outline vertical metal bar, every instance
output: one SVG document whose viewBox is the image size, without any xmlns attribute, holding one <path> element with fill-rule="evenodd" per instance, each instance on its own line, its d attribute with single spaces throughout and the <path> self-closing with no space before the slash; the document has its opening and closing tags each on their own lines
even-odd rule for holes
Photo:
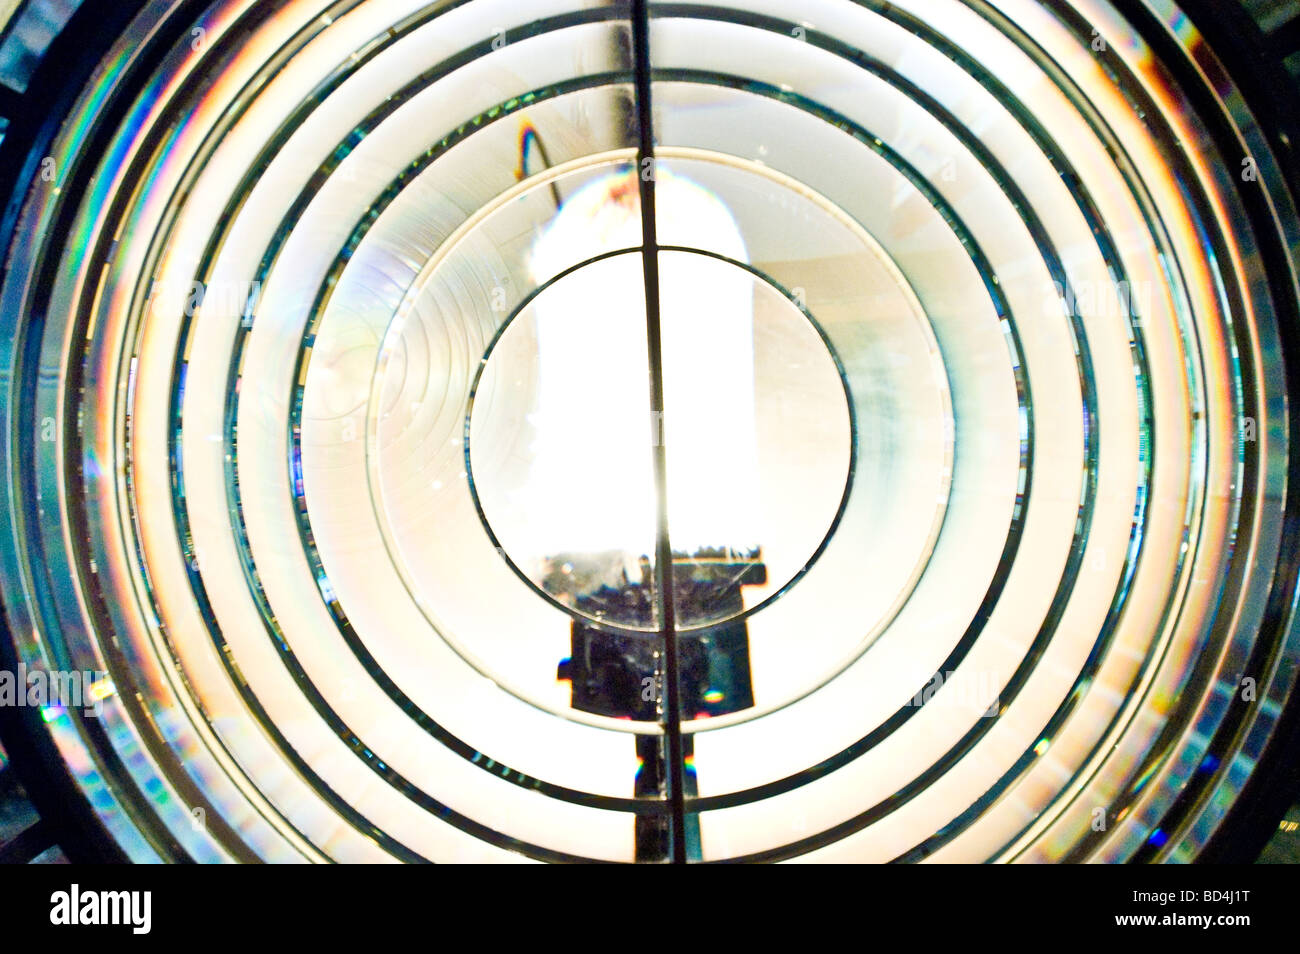
<svg viewBox="0 0 1300 954">
<path fill-rule="evenodd" d="M 632 0 L 632 23 L 636 110 L 638 134 L 638 172 L 642 215 L 643 262 L 652 420 L 656 424 L 652 438 L 657 512 L 655 587 L 664 657 L 664 688 L 666 752 L 666 785 L 671 811 L 670 858 L 673 863 L 686 863 L 685 761 L 679 700 L 679 667 L 673 591 L 673 560 L 668 517 L 667 460 L 664 412 L 664 390 L 655 194 L 655 172 L 648 7 L 647 0 Z"/>
</svg>

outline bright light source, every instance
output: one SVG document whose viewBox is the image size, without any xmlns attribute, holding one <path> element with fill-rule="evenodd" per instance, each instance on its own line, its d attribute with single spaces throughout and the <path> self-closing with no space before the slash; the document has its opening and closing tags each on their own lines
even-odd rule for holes
<svg viewBox="0 0 1300 954">
<path fill-rule="evenodd" d="M 517 502 L 529 512 L 529 551 L 541 557 L 577 552 L 622 552 L 631 562 L 654 551 L 652 444 L 664 440 L 669 468 L 670 530 L 674 551 L 688 553 L 715 547 L 750 553 L 759 544 L 754 527 L 758 496 L 752 282 L 746 272 L 706 256 L 661 254 L 661 314 L 665 409 L 662 424 L 651 411 L 641 255 L 620 255 L 580 267 L 539 296 L 536 302 L 538 383 L 532 465 Z M 537 242 L 532 255 L 532 274 L 541 283 L 575 263 L 641 244 L 640 196 L 633 171 L 603 176 L 572 195 Z M 737 224 L 724 204 L 710 192 L 660 166 L 655 184 L 660 245 L 719 248 L 739 263 L 749 261 Z M 576 501 L 589 519 L 578 518 L 558 501 Z"/>
</svg>

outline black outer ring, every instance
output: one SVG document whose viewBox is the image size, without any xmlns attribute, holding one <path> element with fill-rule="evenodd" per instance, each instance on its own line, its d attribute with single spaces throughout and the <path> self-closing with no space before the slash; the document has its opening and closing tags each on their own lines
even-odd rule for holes
<svg viewBox="0 0 1300 954">
<path fill-rule="evenodd" d="M 90 75 L 148 0 L 87 0 L 47 49 L 15 111 L 0 146 L 0 233 L 11 239 L 31 176 Z M 1181 7 L 1226 69 L 1257 121 L 1295 204 L 1300 202 L 1300 114 L 1295 97 L 1280 92 L 1296 88 L 1262 31 L 1237 4 L 1214 0 L 1178 0 Z M 84 798 L 65 765 L 37 709 L 0 706 L 0 739 L 42 820 L 72 862 L 119 863 L 128 860 Z M 1286 810 L 1300 798 L 1300 700 L 1293 691 L 1248 781 L 1195 861 L 1199 863 L 1248 863 L 1256 859 Z M 1300 407 L 1290 402 L 1289 490 L 1275 579 L 1261 630 L 1265 656 L 1282 643 L 1300 568 Z M 1234 127 L 1166 27 L 1141 0 L 1116 0 L 1116 7 L 1140 33 L 1166 67 L 1192 80 L 1182 88 L 1228 156 L 1239 150 Z M 106 141 L 128 108 L 130 95 L 187 32 L 194 16 L 206 7 L 206 0 L 182 0 L 149 44 L 137 51 L 136 65 L 122 90 L 98 113 L 99 130 L 90 148 Z M 1249 214 L 1268 275 L 1287 275 L 1293 262 L 1273 223 L 1261 188 L 1237 188 Z M 1281 327 L 1288 393 L 1300 396 L 1300 301 L 1275 278 L 1272 283 Z M 1167 811 L 1166 824 L 1182 825 L 1199 805 L 1206 792 L 1191 786 Z M 16 670 L 17 654 L 5 621 L 0 614 L 0 667 Z M 187 860 L 184 851 L 169 838 L 153 846 L 171 860 Z M 80 167 L 69 182 L 69 191 L 80 192 L 87 186 L 88 170 Z M 53 235 L 67 234 L 73 211 L 69 205 L 54 224 Z M 1214 739 L 1228 743 L 1240 723 L 1234 719 Z M 1154 860 L 1141 851 L 1135 860 Z M 158 837 L 158 825 L 144 825 Z"/>
<path fill-rule="evenodd" d="M 65 118 L 101 60 L 144 7 L 148 0 L 115 0 L 111 4 L 89 0 L 79 8 L 46 51 L 19 102 L 0 146 L 0 193 L 4 202 L 0 225 L 6 249 L 28 193 L 27 186 Z M 0 707 L 0 737 L 26 792 L 54 841 L 73 863 L 125 863 L 129 859 L 104 826 L 73 779 L 43 722 L 40 711 L 29 707 Z M 205 0 L 187 0 L 160 27 L 151 43 L 139 49 L 128 87 L 108 101 L 98 115 L 99 127 L 87 154 L 97 155 L 131 105 L 129 93 L 142 84 L 187 32 L 192 17 L 206 5 Z M 146 819 L 143 826 L 153 834 L 153 847 L 166 859 L 180 861 L 190 860 L 181 847 Z M 17 654 L 4 614 L 0 614 L 0 667 L 16 671 Z M 128 791 L 135 788 L 109 746 L 100 749 L 113 760 L 104 770 L 121 780 Z M 89 169 L 83 166 L 72 172 L 67 191 L 79 195 L 88 188 Z M 66 237 L 76 210 L 69 202 L 52 228 L 53 235 Z M 88 722 L 91 737 L 104 735 L 101 726 Z M 19 498 L 19 507 L 31 504 Z"/>
<path fill-rule="evenodd" d="M 1293 289 L 1282 287 L 1280 277 L 1288 275 L 1292 264 L 1288 251 L 1271 218 L 1260 182 L 1237 184 L 1238 192 L 1251 220 L 1278 314 L 1289 405 L 1288 491 L 1274 584 L 1264 615 L 1258 649 L 1245 669 L 1250 672 L 1285 640 L 1300 571 L 1300 405 L 1300 304 Z M 1294 206 L 1300 206 L 1300 122 L 1295 83 L 1272 52 L 1267 37 L 1239 5 L 1218 0 L 1178 0 L 1181 7 L 1235 83 L 1268 142 Z M 1237 864 L 1254 862 L 1275 832 L 1284 813 L 1300 799 L 1300 684 L 1292 686 L 1291 694 L 1251 774 L 1222 821 L 1195 859 L 1198 864 Z M 1186 53 L 1144 4 L 1130 0 L 1117 7 L 1141 33 L 1161 61 L 1172 70 L 1187 65 Z M 1228 157 L 1240 151 L 1235 129 L 1198 76 L 1182 88 Z M 1205 795 L 1193 782 L 1168 809 L 1162 826 L 1183 824 Z M 1211 751 L 1237 731 L 1231 721 L 1213 737 Z M 1154 860 L 1144 847 L 1133 860 Z M 1239 710 L 1243 703 L 1238 695 L 1233 707 Z"/>
</svg>

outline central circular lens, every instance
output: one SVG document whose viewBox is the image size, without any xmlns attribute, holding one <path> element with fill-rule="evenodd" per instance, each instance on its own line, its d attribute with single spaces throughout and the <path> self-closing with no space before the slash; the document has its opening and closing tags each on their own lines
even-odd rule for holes
<svg viewBox="0 0 1300 954">
<path fill-rule="evenodd" d="M 924 308 L 881 244 L 817 193 L 757 163 L 703 150 L 663 151 L 654 168 L 658 322 L 647 321 L 639 167 L 617 152 L 570 164 L 491 203 L 426 262 L 386 327 L 373 326 L 381 339 L 363 414 L 367 440 L 343 447 L 348 463 L 323 477 L 345 497 L 367 487 L 385 559 L 367 566 L 367 597 L 378 602 L 378 579 L 398 583 L 383 611 L 398 603 L 424 617 L 390 633 L 394 651 L 437 654 L 448 647 L 493 685 L 542 710 L 618 731 L 650 731 L 664 716 L 646 688 L 670 628 L 661 614 L 669 599 L 694 691 L 680 716 L 715 728 L 760 717 L 801 699 L 862 657 L 908 603 L 930 565 L 941 526 L 949 527 L 948 554 L 973 532 L 970 524 L 945 520 L 953 475 L 952 393 Z M 336 411 L 323 398 L 339 392 L 349 322 L 324 319 L 314 340 L 303 420 Z M 998 426 L 980 429 L 986 439 L 1016 442 L 1015 391 L 999 385 L 1008 368 L 1006 345 L 992 332 L 976 350 L 987 376 L 974 400 L 995 407 Z M 1010 499 L 1016 474 L 987 455 L 972 455 L 962 471 L 965 490 Z M 313 524 L 330 586 L 336 585 L 333 533 Z M 326 492 L 313 454 L 308 496 Z M 662 379 L 662 406 L 651 406 L 653 377 Z"/>
<path fill-rule="evenodd" d="M 658 447 L 666 456 L 676 618 L 680 627 L 708 625 L 732 618 L 780 592 L 809 566 L 837 518 L 849 479 L 853 443 L 850 410 L 838 364 L 815 326 L 791 299 L 741 265 L 710 255 L 672 250 L 659 257 L 664 411 L 651 410 L 641 253 L 619 254 L 584 264 L 547 286 L 512 317 L 486 357 L 469 420 L 470 475 L 485 524 L 505 557 L 524 578 L 567 609 L 591 620 L 639 630 L 658 630 L 653 584 L 657 518 L 653 459 Z"/>
</svg>

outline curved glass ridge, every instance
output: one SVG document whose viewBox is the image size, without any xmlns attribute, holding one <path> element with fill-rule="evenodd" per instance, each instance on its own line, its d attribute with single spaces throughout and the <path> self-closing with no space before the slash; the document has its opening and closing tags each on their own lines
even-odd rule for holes
<svg viewBox="0 0 1300 954">
<path fill-rule="evenodd" d="M 1173 2 L 1153 0 L 1126 16 L 1105 0 L 713 0 L 703 3 L 579 0 L 326 0 L 151 2 L 106 55 L 21 187 L 0 293 L 4 495 L 0 595 L 16 658 L 32 669 L 96 672 L 94 708 L 50 704 L 42 724 L 111 841 L 135 861 L 1192 861 L 1220 830 L 1294 695 L 1297 666 L 1291 416 L 1300 224 L 1276 156 L 1212 49 Z"/>
</svg>

